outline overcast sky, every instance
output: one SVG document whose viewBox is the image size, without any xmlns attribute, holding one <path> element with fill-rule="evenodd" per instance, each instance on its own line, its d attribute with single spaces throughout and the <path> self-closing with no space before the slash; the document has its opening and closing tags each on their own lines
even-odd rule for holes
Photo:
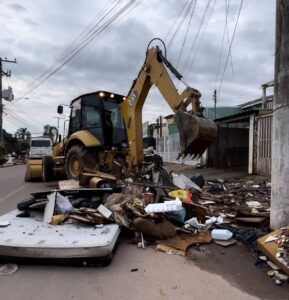
<svg viewBox="0 0 289 300">
<path fill-rule="evenodd" d="M 168 48 L 168 58 L 184 76 L 184 81 L 201 91 L 203 106 L 213 106 L 212 96 L 214 89 L 219 89 L 229 47 L 227 40 L 231 41 L 241 0 L 197 0 L 189 27 L 189 22 L 194 2 L 187 0 L 136 0 L 137 7 L 133 6 L 99 35 L 63 68 L 42 84 L 24 99 L 10 103 L 4 101 L 5 109 L 4 129 L 12 133 L 21 127 L 27 127 L 33 133 L 41 133 L 45 124 L 57 125 L 56 108 L 59 103 L 69 104 L 70 100 L 81 94 L 98 90 L 106 90 L 126 95 L 143 62 L 147 44 L 153 37 L 159 37 L 165 40 Z M 86 30 L 89 24 L 95 24 L 102 18 L 99 14 L 108 3 L 123 5 L 130 1 L 86 0 L 79 1 L 71 0 L 28 1 L 24 0 L 2 0 L 0 4 L 0 25 L 1 31 L 0 54 L 2 58 L 17 59 L 17 64 L 4 64 L 3 70 L 11 69 L 12 74 L 11 78 L 3 77 L 3 89 L 12 86 L 16 98 L 23 96 L 24 92 L 31 83 L 48 68 L 79 35 Z M 275 0 L 244 0 L 231 51 L 218 100 L 219 106 L 240 104 L 261 97 L 260 85 L 273 79 L 274 60 Z M 156 89 L 152 89 L 143 111 L 143 121 L 154 121 L 157 116 L 172 113 Z M 218 78 L 216 80 L 225 22 L 226 3 L 230 3 L 224 40 Z M 185 19 L 183 14 L 177 19 L 182 7 L 187 3 L 193 3 Z M 175 82 L 180 92 L 186 87 Z M 200 24 L 203 24 L 199 33 Z M 63 128 L 63 119 L 60 124 Z M 168 47 L 173 36 L 173 41 Z"/>
</svg>

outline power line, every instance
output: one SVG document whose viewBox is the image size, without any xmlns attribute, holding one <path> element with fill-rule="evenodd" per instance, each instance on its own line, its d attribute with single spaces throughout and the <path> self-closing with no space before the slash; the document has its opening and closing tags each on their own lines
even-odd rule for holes
<svg viewBox="0 0 289 300">
<path fill-rule="evenodd" d="M 199 35 L 204 22 L 205 17 L 207 13 L 211 0 L 208 0 L 207 4 L 202 17 L 199 27 L 196 34 L 195 35 L 193 42 L 188 53 L 188 55 L 184 65 L 184 69 L 183 73 L 187 69 L 189 60 L 190 60 L 194 48 Z"/>
<path fill-rule="evenodd" d="M 86 38 L 71 54 L 64 57 L 61 64 L 57 66 L 52 70 L 48 72 L 47 71 L 43 73 L 45 75 L 40 75 L 41 79 L 39 79 L 37 83 L 36 81 L 34 84 L 30 89 L 26 90 L 21 98 L 25 97 L 26 96 L 32 92 L 44 82 L 50 78 L 52 76 L 58 71 L 72 59 L 85 47 L 96 37 L 102 32 L 112 23 L 119 17 L 130 7 L 138 0 L 131 0 L 110 17 L 108 20 L 104 21 L 104 24 L 102 24 L 98 27 L 90 34 L 86 37 Z M 103 20 L 109 15 L 112 10 L 111 10 L 101 19 Z M 116 5 L 119 5 L 119 1 L 118 3 Z"/>
<path fill-rule="evenodd" d="M 179 12 L 179 13 L 176 17 L 172 23 L 172 24 L 169 29 L 167 33 L 164 38 L 164 41 L 166 41 L 166 40 L 170 34 L 172 30 L 176 24 L 178 20 L 182 14 L 189 1 L 190 0 L 186 0 L 186 1 Z"/>
<path fill-rule="evenodd" d="M 215 80 L 215 86 L 214 90 L 216 90 L 217 83 L 220 70 L 221 63 L 223 51 L 225 36 L 226 27 L 227 23 L 227 19 L 228 11 L 227 0 L 224 1 L 226 1 L 225 6 L 225 19 L 223 32 L 222 37 L 221 47 L 220 49 L 219 58 L 218 62 L 216 75 Z"/>
<path fill-rule="evenodd" d="M 228 17 L 230 5 L 230 0 L 226 0 L 226 20 L 225 18 L 226 26 L 225 24 L 226 28 L 226 32 L 228 45 L 230 45 L 229 38 L 228 23 Z M 234 73 L 233 62 L 232 58 L 232 54 L 230 51 L 230 61 L 232 73 Z"/>
<path fill-rule="evenodd" d="M 62 52 L 59 56 L 48 68 L 26 87 L 25 91 L 29 90 L 29 88 L 33 87 L 38 82 L 48 74 L 55 68 L 71 54 L 74 53 L 72 52 L 78 48 L 81 44 L 86 35 L 87 35 L 93 30 L 95 26 L 97 26 L 102 19 L 100 19 L 97 23 L 92 26 L 88 25 L 84 31 L 77 37 L 75 41 Z M 99 16 L 100 16 L 107 5 L 101 11 L 101 12 L 97 14 L 95 18 L 92 20 L 94 20 Z M 117 0 L 118 4 L 121 0 Z M 92 21 L 91 20 L 90 24 L 94 22 Z M 113 0 L 113 2 L 116 2 L 116 0 Z"/>
<path fill-rule="evenodd" d="M 196 49 L 195 54 L 193 57 L 192 61 L 190 65 L 193 66 L 195 59 L 199 51 L 200 46 L 205 35 L 205 33 L 206 31 L 211 18 L 212 14 L 213 13 L 216 2 L 216 0 L 214 0 L 212 7 L 206 22 L 204 28 L 204 29 L 201 36 L 199 40 L 199 42 Z"/>
<path fill-rule="evenodd" d="M 193 3 L 193 0 L 191 0 L 186 10 L 185 11 L 184 15 L 180 21 L 171 38 L 171 39 L 168 44 L 167 48 L 169 49 L 173 43 L 177 34 L 182 26 L 190 10 Z"/>
<path fill-rule="evenodd" d="M 183 51 L 187 38 L 188 33 L 189 33 L 191 21 L 195 10 L 195 5 L 196 7 L 197 0 L 195 0 L 190 16 L 188 24 L 185 35 L 181 48 L 178 59 L 177 64 L 176 68 L 177 67 L 178 68 Z"/>
<path fill-rule="evenodd" d="M 218 91 L 218 95 L 220 95 L 220 93 L 224 77 L 228 62 L 229 57 L 232 47 L 236 31 L 240 15 L 243 3 L 243 0 L 241 0 L 238 13 L 236 20 L 232 37 L 231 42 L 229 46 L 228 54 L 226 60 L 222 76 Z"/>
</svg>

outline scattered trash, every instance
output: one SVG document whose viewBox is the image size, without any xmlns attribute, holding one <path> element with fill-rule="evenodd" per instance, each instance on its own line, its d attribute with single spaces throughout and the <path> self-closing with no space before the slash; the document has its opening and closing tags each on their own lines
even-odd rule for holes
<svg viewBox="0 0 289 300">
<path fill-rule="evenodd" d="M 194 217 L 195 218 L 192 218 L 186 221 L 185 223 L 197 229 L 201 232 L 203 232 L 207 231 L 211 228 L 212 224 L 213 223 L 204 223 L 206 224 L 199 223 L 198 219 Z"/>
<path fill-rule="evenodd" d="M 192 197 L 192 195 L 189 191 L 185 190 L 178 189 L 180 190 L 176 190 L 169 192 L 169 196 L 176 198 L 178 198 L 185 201 L 190 202 Z"/>
<path fill-rule="evenodd" d="M 260 202 L 256 201 L 248 201 L 246 202 L 247 206 L 249 206 L 251 208 L 260 208 L 262 206 Z"/>
<path fill-rule="evenodd" d="M 97 211 L 103 216 L 107 219 L 109 219 L 112 214 L 112 212 L 103 205 L 102 204 L 98 206 Z"/>
<path fill-rule="evenodd" d="M 274 236 L 270 235 L 269 235 L 264 242 L 265 243 L 266 243 L 278 240 L 278 238 Z"/>
<path fill-rule="evenodd" d="M 8 226 L 12 224 L 11 223 L 6 221 L 2 221 L 1 223 L 0 221 L 0 227 L 3 228 Z"/>
<path fill-rule="evenodd" d="M 174 185 L 180 188 L 181 189 L 193 189 L 197 191 L 201 192 L 202 190 L 199 186 L 187 177 L 186 176 L 182 174 L 178 175 L 175 174 L 175 176 L 173 176 L 173 181 Z"/>
<path fill-rule="evenodd" d="M 146 206 L 145 211 L 148 213 L 157 213 L 164 212 L 177 211 L 181 209 L 182 205 L 182 203 L 179 198 L 176 198 L 176 200 L 168 201 L 164 201 L 164 203 L 158 203 L 150 204 Z"/>
<path fill-rule="evenodd" d="M 69 214 L 74 212 L 74 208 L 70 202 L 68 198 L 69 197 L 63 196 L 60 193 L 56 193 L 56 201 L 55 212 L 61 214 Z"/>
<path fill-rule="evenodd" d="M 232 238 L 233 234 L 233 233 L 228 230 L 224 229 L 213 229 L 211 233 L 212 234 L 212 238 L 215 240 L 228 240 Z"/>
<path fill-rule="evenodd" d="M 232 239 L 224 240 L 215 240 L 214 238 L 213 242 L 221 246 L 226 247 L 236 244 L 238 241 L 236 239 L 230 238 Z"/>
<path fill-rule="evenodd" d="M 15 273 L 18 269 L 18 265 L 16 264 L 8 263 L 10 264 L 7 264 L 0 266 L 0 275 L 11 275 Z"/>
<path fill-rule="evenodd" d="M 267 260 L 267 262 L 268 266 L 274 270 L 280 270 L 280 268 L 271 261 Z"/>
<path fill-rule="evenodd" d="M 203 176 L 204 175 L 199 174 L 195 174 L 197 175 L 193 175 L 191 178 L 190 176 L 190 180 L 200 187 L 201 189 L 203 188 L 205 184 L 205 180 Z"/>
</svg>

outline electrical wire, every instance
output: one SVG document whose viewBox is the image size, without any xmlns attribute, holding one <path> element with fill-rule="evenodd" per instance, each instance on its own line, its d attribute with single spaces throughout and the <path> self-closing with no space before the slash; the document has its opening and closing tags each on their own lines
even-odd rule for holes
<svg viewBox="0 0 289 300">
<path fill-rule="evenodd" d="M 190 63 L 191 67 L 193 66 L 194 62 L 199 51 L 199 49 L 205 35 L 205 33 L 207 29 L 209 23 L 215 7 L 216 1 L 217 0 L 214 0 L 212 7 L 206 22 L 204 28 L 204 29 L 199 40 L 199 42 L 196 49 L 195 53 L 192 59 L 192 62 Z"/>
<path fill-rule="evenodd" d="M 99 23 L 102 19 L 102 18 L 94 24 L 92 26 L 88 25 L 84 31 L 78 36 L 74 42 L 63 51 L 60 55 L 43 73 L 26 87 L 26 91 L 27 90 L 39 81 L 53 70 L 57 65 L 63 61 L 80 46 L 86 36 L 87 35 L 92 32 L 92 31 Z M 93 20 L 97 19 L 98 16 L 100 16 L 107 6 L 107 4 L 101 11 L 101 12 L 96 15 Z M 119 4 L 119 0 L 115 0 L 111 1 L 113 2 L 117 2 L 116 5 Z M 115 6 L 108 11 L 108 13 L 115 7 Z M 94 22 L 92 21 L 91 20 L 90 24 Z M 111 2 L 108 3 L 109 5 Z"/>
<path fill-rule="evenodd" d="M 226 0 L 226 20 L 225 18 L 226 24 L 226 29 L 227 41 L 229 47 L 230 44 L 229 34 L 228 25 L 228 17 L 230 5 L 230 0 Z M 232 54 L 230 51 L 230 62 L 232 73 L 234 73 L 233 63 Z"/>
<path fill-rule="evenodd" d="M 57 67 L 57 65 L 63 61 L 77 49 L 81 44 L 86 35 L 87 35 L 92 32 L 92 31 L 96 25 L 97 26 L 102 19 L 95 24 L 91 26 L 90 26 L 97 17 L 100 16 L 108 5 L 109 4 L 113 2 L 118 2 L 118 4 L 120 0 L 113 0 L 107 4 L 93 19 L 88 26 L 86 26 L 85 30 L 78 36 L 74 42 L 64 50 L 52 64 L 47 67 L 45 71 L 41 74 L 33 81 L 27 86 L 24 92 L 24 93 L 34 86 L 38 82 Z"/>
<path fill-rule="evenodd" d="M 196 34 L 195 35 L 193 42 L 188 53 L 187 58 L 184 65 L 184 69 L 183 72 L 185 72 L 188 66 L 188 64 L 190 60 L 194 48 L 199 35 L 202 27 L 208 10 L 211 0 L 208 0 L 207 4 L 205 9 L 199 26 Z"/>
<path fill-rule="evenodd" d="M 229 47 L 228 53 L 225 64 L 221 80 L 218 90 L 218 95 L 220 95 L 220 93 L 223 81 L 227 66 L 229 57 L 232 47 L 236 31 L 238 24 L 239 18 L 241 13 L 243 2 L 243 0 L 241 0 L 239 8 L 238 13 L 236 20 L 232 37 Z"/>
<path fill-rule="evenodd" d="M 30 89 L 26 90 L 21 98 L 25 97 L 32 92 L 44 82 L 50 78 L 52 76 L 59 70 L 76 56 L 85 47 L 102 32 L 112 23 L 119 17 L 130 7 L 138 0 L 131 0 L 110 17 L 108 20 L 104 21 L 104 24 L 102 24 L 95 29 L 92 33 L 88 35 L 83 43 L 77 47 L 73 53 L 69 55 L 64 58 L 62 63 L 46 74 L 31 87 Z M 111 11 L 111 10 L 105 15 L 107 16 Z M 115 5 L 119 5 L 119 1 L 118 3 Z M 102 21 L 104 17 L 103 16 Z"/>
<path fill-rule="evenodd" d="M 181 48 L 177 62 L 176 68 L 178 68 L 180 61 L 181 58 L 183 53 L 184 48 L 187 38 L 189 32 L 192 19 L 195 9 L 195 8 L 197 1 L 198 0 L 195 0 L 194 3 L 190 16 L 188 23 L 188 24 L 185 35 Z"/>
<path fill-rule="evenodd" d="M 191 0 L 189 3 L 189 4 L 186 10 L 185 11 L 184 15 L 181 19 L 172 36 L 167 46 L 168 50 L 170 48 L 175 40 L 175 39 L 183 24 L 186 19 L 187 16 L 190 10 L 193 3 L 193 0 Z"/>
<path fill-rule="evenodd" d="M 222 37 L 221 47 L 220 50 L 218 62 L 216 75 L 215 80 L 215 85 L 214 90 L 216 90 L 217 83 L 220 70 L 222 58 L 224 43 L 225 38 L 225 34 L 227 22 L 226 20 L 227 20 L 228 11 L 227 0 L 224 1 L 226 1 L 225 6 L 225 19 L 223 32 Z"/>
<path fill-rule="evenodd" d="M 166 43 L 167 45 L 167 41 L 166 41 L 171 32 L 176 24 L 178 20 L 182 14 L 189 1 L 190 0 L 186 0 L 186 1 L 179 12 L 179 13 L 175 18 L 167 33 L 163 39 Z"/>
</svg>

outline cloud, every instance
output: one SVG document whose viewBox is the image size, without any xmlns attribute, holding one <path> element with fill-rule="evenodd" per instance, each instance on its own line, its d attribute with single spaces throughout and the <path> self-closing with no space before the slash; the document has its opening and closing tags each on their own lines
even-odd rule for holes
<svg viewBox="0 0 289 300">
<path fill-rule="evenodd" d="M 14 11 L 18 13 L 26 13 L 27 11 L 27 9 L 23 6 L 17 3 L 12 3 L 14 4 L 10 4 L 9 7 L 10 8 Z"/>
<path fill-rule="evenodd" d="M 188 17 L 176 31 L 181 19 L 176 19 L 187 1 L 163 0 L 148 0 L 142 2 L 134 9 L 126 13 L 105 30 L 78 56 L 32 93 L 28 96 L 30 100 L 21 100 L 15 105 L 6 103 L 14 113 L 18 114 L 27 120 L 27 126 L 36 131 L 42 130 L 44 124 L 49 123 L 55 125 L 57 121 L 54 117 L 58 103 L 69 103 L 71 99 L 81 94 L 102 89 L 126 95 L 144 60 L 147 44 L 154 37 L 166 38 L 167 46 L 176 30 L 175 38 L 168 50 L 168 59 L 176 66 L 188 26 Z M 51 0 L 45 4 L 35 1 L 15 0 L 12 5 L 9 0 L 3 0 L 0 4 L 0 25 L 3 31 L 0 47 L 0 56 L 19 60 L 19 64 L 3 66 L 12 70 L 12 79 L 3 78 L 3 88 L 12 83 L 16 99 L 21 96 L 26 87 L 47 69 L 70 44 L 87 28 L 88 24 L 92 25 L 101 9 L 114 2 L 82 0 L 84 1 Z M 244 2 L 232 49 L 233 73 L 229 59 L 218 101 L 220 105 L 236 105 L 249 100 L 261 94 L 260 85 L 273 78 L 274 54 L 274 33 L 275 3 L 269 0 L 260 1 L 253 0 Z M 191 24 L 177 70 L 184 74 L 184 80 L 201 91 L 203 104 L 211 106 L 213 90 L 219 87 L 229 46 L 225 35 L 222 57 L 217 82 L 216 76 L 225 21 L 225 9 L 223 1 L 216 1 L 212 15 L 205 31 L 203 26 L 198 35 L 198 29 L 208 1 L 197 1 Z M 155 119 L 159 114 L 168 114 L 171 110 L 156 89 L 152 89 L 143 110 L 143 120 Z M 231 1 L 228 18 L 228 35 L 231 40 L 240 1 Z M 13 132 L 19 127 L 11 117 L 10 124 L 4 122 L 4 127 Z M 176 80 L 175 83 L 180 92 L 186 87 Z M 211 10 L 215 1 L 210 1 Z M 208 12 L 204 23 L 208 21 Z"/>
</svg>

